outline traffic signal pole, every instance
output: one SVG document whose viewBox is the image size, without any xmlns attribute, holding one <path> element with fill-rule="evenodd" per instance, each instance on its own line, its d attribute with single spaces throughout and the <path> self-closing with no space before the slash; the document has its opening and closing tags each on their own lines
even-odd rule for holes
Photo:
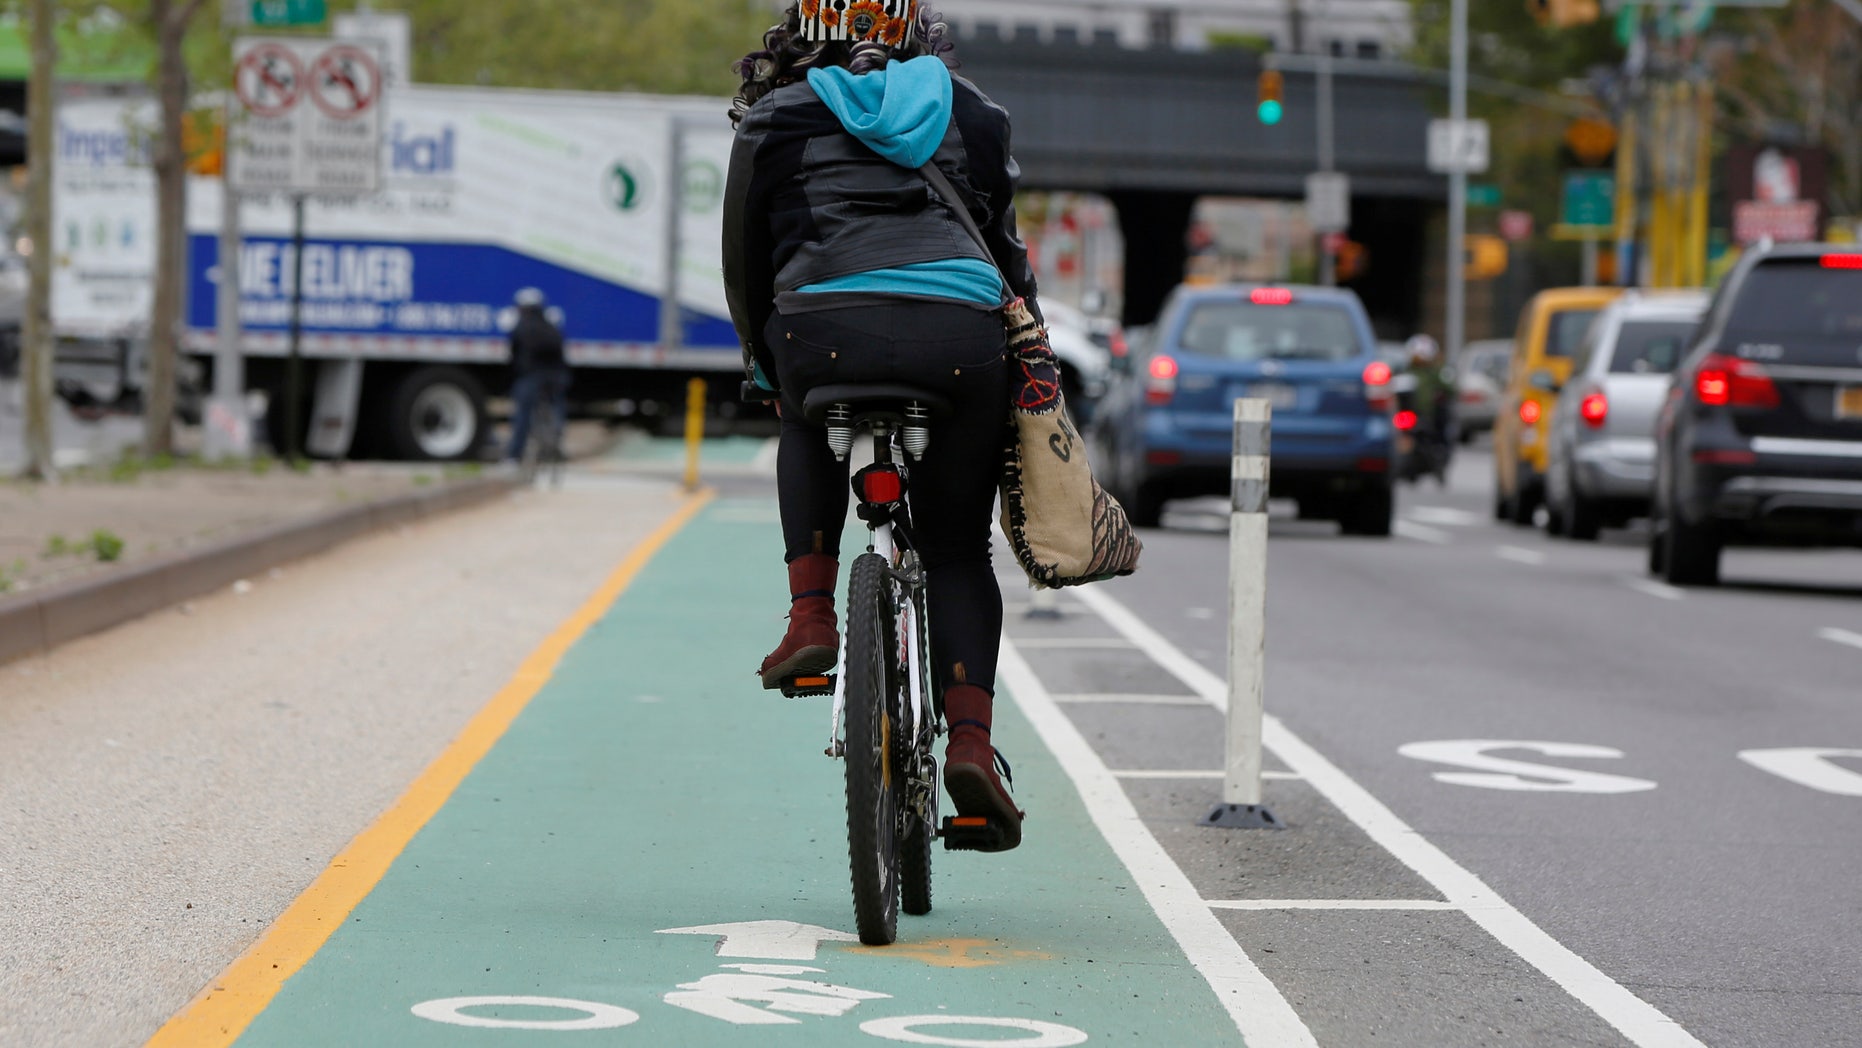
<svg viewBox="0 0 1862 1048">
<path fill-rule="evenodd" d="M 1464 279 L 1464 251 L 1466 219 L 1466 170 L 1462 161 L 1467 150 L 1457 141 L 1456 158 L 1449 174 L 1447 273 L 1445 333 L 1445 359 L 1452 362 L 1458 359 L 1463 342 L 1465 284 Z M 1457 128 L 1465 128 L 1467 113 L 1467 0 L 1452 0 L 1451 15 L 1450 117 Z"/>
<path fill-rule="evenodd" d="M 1320 172 L 1327 173 L 1334 171 L 1333 84 L 1331 56 L 1322 50 L 1317 75 L 1317 167 Z M 1329 287 L 1336 286 L 1336 260 L 1333 252 L 1327 249 L 1321 237 L 1318 272 L 1320 285 Z"/>
</svg>

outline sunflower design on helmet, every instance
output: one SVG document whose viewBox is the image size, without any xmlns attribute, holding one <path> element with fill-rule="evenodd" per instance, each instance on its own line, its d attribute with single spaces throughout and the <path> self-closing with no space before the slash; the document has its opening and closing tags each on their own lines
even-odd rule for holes
<svg viewBox="0 0 1862 1048">
<path fill-rule="evenodd" d="M 801 36 L 805 39 L 817 43 L 836 41 L 877 41 L 896 47 L 910 43 L 914 35 L 918 0 L 801 0 L 799 7 Z"/>
</svg>

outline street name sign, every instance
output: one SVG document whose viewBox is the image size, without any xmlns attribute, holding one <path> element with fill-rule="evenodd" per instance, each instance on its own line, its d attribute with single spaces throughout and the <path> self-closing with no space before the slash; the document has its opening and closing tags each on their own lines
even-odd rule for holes
<svg viewBox="0 0 1862 1048">
<path fill-rule="evenodd" d="M 1611 171 L 1574 170 L 1565 172 L 1561 194 L 1560 221 L 1552 230 L 1555 239 L 1592 239 L 1611 234 L 1615 228 L 1615 176 Z"/>
<path fill-rule="evenodd" d="M 1315 172 L 1307 175 L 1305 183 L 1307 218 L 1314 231 L 1321 233 L 1341 233 L 1349 228 L 1349 180 L 1346 174 L 1338 172 Z"/>
<path fill-rule="evenodd" d="M 373 41 L 308 38 L 239 38 L 234 47 L 234 88 L 244 116 L 229 138 L 229 166 L 233 187 L 241 192 L 339 195 L 373 193 L 379 188 L 384 87 L 382 44 Z"/>
<path fill-rule="evenodd" d="M 327 17 L 325 0 L 250 0 L 250 24 L 269 27 L 321 25 Z"/>
<path fill-rule="evenodd" d="M 1488 169 L 1490 160 L 1488 123 L 1484 120 L 1471 119 L 1458 122 L 1447 119 L 1432 119 L 1429 124 L 1427 144 L 1427 165 L 1430 171 L 1441 173 L 1481 173 Z"/>
</svg>

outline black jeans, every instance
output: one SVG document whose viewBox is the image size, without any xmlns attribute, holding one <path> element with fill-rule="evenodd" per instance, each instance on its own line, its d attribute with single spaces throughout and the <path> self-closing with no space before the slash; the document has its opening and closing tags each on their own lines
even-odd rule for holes
<svg viewBox="0 0 1862 1048">
<path fill-rule="evenodd" d="M 915 538 L 928 575 L 928 614 L 933 625 L 931 657 L 939 690 L 963 681 L 993 691 L 1002 618 L 1002 601 L 991 563 L 991 521 L 1004 445 L 1009 393 L 1004 331 L 999 315 L 960 305 L 899 300 L 890 303 L 774 316 L 766 333 L 774 350 L 783 400 L 778 469 L 780 508 L 788 561 L 815 551 L 837 556 L 850 498 L 849 463 L 834 460 L 823 428 L 804 421 L 801 406 L 808 390 L 826 383 L 888 380 L 912 383 L 946 397 L 952 414 L 933 421 L 929 446 L 921 461 L 909 464 L 909 502 Z"/>
</svg>

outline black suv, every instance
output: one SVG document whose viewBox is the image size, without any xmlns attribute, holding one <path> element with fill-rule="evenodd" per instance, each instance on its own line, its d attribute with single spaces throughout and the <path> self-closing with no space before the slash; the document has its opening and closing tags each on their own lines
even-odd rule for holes
<svg viewBox="0 0 1862 1048">
<path fill-rule="evenodd" d="M 1726 277 L 1696 331 L 1658 417 L 1650 570 L 1675 586 L 1717 584 L 1721 551 L 1726 544 L 1862 546 L 1862 248 L 1843 245 L 1797 244 L 1749 251 Z"/>
</svg>

